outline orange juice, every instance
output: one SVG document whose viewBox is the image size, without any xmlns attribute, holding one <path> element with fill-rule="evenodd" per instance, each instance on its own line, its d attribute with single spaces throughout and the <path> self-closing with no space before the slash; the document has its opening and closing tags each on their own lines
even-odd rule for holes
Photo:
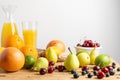
<svg viewBox="0 0 120 80">
<path fill-rule="evenodd" d="M 5 47 L 4 46 L 4 44 L 7 38 L 11 35 L 18 34 L 17 28 L 15 23 L 7 22 L 3 24 L 1 36 L 1 46 Z"/>
<path fill-rule="evenodd" d="M 23 34 L 25 45 L 30 45 L 34 47 L 36 47 L 36 40 L 37 34 L 37 30 L 23 30 Z"/>
</svg>

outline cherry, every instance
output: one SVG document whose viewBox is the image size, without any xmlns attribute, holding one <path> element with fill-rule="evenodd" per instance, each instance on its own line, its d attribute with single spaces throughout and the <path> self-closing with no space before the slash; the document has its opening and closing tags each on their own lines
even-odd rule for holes
<svg viewBox="0 0 120 80">
<path fill-rule="evenodd" d="M 54 66 L 55 64 L 55 62 L 54 61 L 50 61 L 49 64 L 49 66 Z"/>
<path fill-rule="evenodd" d="M 95 66 L 94 65 L 93 70 L 99 71 L 100 70 L 100 66 Z"/>
<path fill-rule="evenodd" d="M 100 44 L 98 42 L 94 42 L 91 40 L 85 40 L 83 44 L 81 46 L 78 42 L 77 46 L 88 47 L 100 47 Z"/>
<path fill-rule="evenodd" d="M 47 73 L 47 72 L 46 68 L 41 68 L 39 72 L 42 76 L 43 75 Z"/>
<path fill-rule="evenodd" d="M 96 47 L 100 47 L 100 44 L 99 43 L 95 43 Z"/>
<path fill-rule="evenodd" d="M 52 73 L 54 71 L 54 67 L 53 66 L 49 66 L 48 69 L 48 73 Z"/>
<path fill-rule="evenodd" d="M 108 73 L 109 71 L 110 70 L 106 67 L 105 67 L 101 69 L 103 71 L 101 72 Z"/>
<path fill-rule="evenodd" d="M 90 47 L 94 47 L 94 43 L 90 43 L 89 46 Z"/>
<path fill-rule="evenodd" d="M 100 71 L 98 71 L 97 77 L 100 79 L 104 78 L 105 74 L 104 72 Z"/>
<path fill-rule="evenodd" d="M 87 70 L 89 70 L 89 67 L 87 66 L 83 66 L 82 69 L 82 71 Z"/>
<path fill-rule="evenodd" d="M 63 65 L 58 65 L 57 69 L 58 69 L 59 72 L 63 72 L 65 68 L 64 67 Z"/>
<path fill-rule="evenodd" d="M 112 66 L 111 66 L 107 66 L 107 67 L 109 71 L 114 69 L 113 68 Z"/>
</svg>

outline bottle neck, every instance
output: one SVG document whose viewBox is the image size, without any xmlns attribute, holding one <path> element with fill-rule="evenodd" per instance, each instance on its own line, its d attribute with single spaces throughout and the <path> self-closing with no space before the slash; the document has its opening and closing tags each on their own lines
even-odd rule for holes
<svg viewBox="0 0 120 80">
<path fill-rule="evenodd" d="M 8 13 L 6 13 L 7 18 L 7 22 L 14 23 L 13 15 Z"/>
</svg>

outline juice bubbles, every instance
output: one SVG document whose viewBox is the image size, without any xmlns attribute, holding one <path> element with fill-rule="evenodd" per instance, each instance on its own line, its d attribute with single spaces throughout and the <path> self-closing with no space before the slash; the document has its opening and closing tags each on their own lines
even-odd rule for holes
<svg viewBox="0 0 120 80">
<path fill-rule="evenodd" d="M 37 30 L 23 30 L 23 36 L 25 45 L 30 45 L 36 47 L 36 40 L 37 34 Z"/>
<path fill-rule="evenodd" d="M 1 36 L 1 46 L 4 47 L 4 44 L 7 38 L 11 35 L 18 34 L 17 28 L 15 23 L 7 22 L 3 24 Z"/>
</svg>

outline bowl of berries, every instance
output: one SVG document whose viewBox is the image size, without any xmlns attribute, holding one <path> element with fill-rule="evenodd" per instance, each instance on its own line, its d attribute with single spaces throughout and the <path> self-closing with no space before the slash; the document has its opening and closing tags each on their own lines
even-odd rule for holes
<svg viewBox="0 0 120 80">
<path fill-rule="evenodd" d="M 101 47 L 100 43 L 96 42 L 97 41 L 88 40 L 84 40 L 83 43 L 77 43 L 76 47 L 74 48 L 76 48 L 76 52 L 79 52 L 81 50 L 86 50 L 90 53 L 94 48 L 99 52 L 100 52 Z"/>
</svg>

